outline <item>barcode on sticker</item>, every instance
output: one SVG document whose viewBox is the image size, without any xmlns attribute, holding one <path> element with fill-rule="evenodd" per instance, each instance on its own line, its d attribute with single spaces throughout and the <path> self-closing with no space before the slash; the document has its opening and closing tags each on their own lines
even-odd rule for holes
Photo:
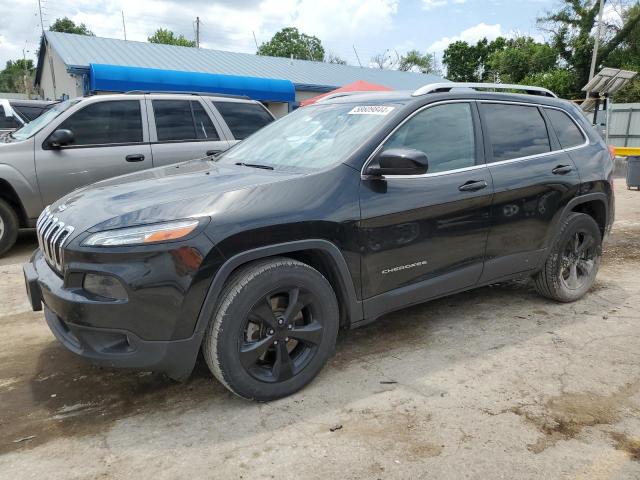
<svg viewBox="0 0 640 480">
<path fill-rule="evenodd" d="M 395 108 L 390 106 L 357 106 L 347 113 L 353 115 L 387 115 Z"/>
</svg>

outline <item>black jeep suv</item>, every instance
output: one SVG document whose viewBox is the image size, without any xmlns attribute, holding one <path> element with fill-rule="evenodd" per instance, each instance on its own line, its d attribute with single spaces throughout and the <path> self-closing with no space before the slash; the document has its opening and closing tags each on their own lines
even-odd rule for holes
<svg viewBox="0 0 640 480">
<path fill-rule="evenodd" d="M 368 93 L 331 98 L 300 109 L 255 133 L 222 155 L 118 177 L 73 192 L 47 208 L 36 223 L 40 246 L 24 269 L 28 292 L 34 311 L 42 308 L 51 331 L 70 350 L 100 365 L 163 371 L 176 380 L 188 377 L 201 350 L 214 376 L 238 396 L 267 401 L 291 394 L 312 380 L 331 356 L 339 329 L 359 326 L 394 310 L 467 289 L 530 275 L 541 295 L 566 303 L 582 297 L 593 284 L 600 262 L 602 240 L 613 220 L 612 158 L 606 145 L 575 106 L 542 89 L 526 86 L 526 94 L 481 92 L 483 85 L 435 84 L 411 93 Z"/>
</svg>

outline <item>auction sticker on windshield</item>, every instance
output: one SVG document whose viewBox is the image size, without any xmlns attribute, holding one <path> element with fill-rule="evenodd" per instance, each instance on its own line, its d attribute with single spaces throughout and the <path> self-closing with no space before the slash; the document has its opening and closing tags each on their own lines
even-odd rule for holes
<svg viewBox="0 0 640 480">
<path fill-rule="evenodd" d="M 347 113 L 350 115 L 387 115 L 395 108 L 390 106 L 357 106 Z"/>
</svg>

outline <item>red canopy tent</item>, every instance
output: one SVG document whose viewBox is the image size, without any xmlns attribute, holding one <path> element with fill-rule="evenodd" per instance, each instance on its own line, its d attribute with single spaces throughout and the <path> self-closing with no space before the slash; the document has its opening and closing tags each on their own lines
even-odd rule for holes
<svg viewBox="0 0 640 480">
<path fill-rule="evenodd" d="M 334 90 L 311 98 L 300 102 L 300 106 L 306 106 L 314 103 L 329 95 L 336 93 L 345 92 L 368 91 L 388 91 L 392 90 L 391 88 L 381 85 L 370 83 L 360 80 L 343 86 L 339 88 Z"/>
</svg>

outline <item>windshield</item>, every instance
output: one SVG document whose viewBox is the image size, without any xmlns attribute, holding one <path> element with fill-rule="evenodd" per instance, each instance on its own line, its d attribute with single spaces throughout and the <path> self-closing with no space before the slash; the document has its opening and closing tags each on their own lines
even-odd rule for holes
<svg viewBox="0 0 640 480">
<path fill-rule="evenodd" d="M 344 161 L 384 120 L 397 106 L 383 105 L 327 104 L 304 107 L 263 128 L 219 157 L 218 162 L 225 164 L 245 164 L 251 166 L 271 167 L 275 169 L 300 170 L 319 169 Z"/>
<path fill-rule="evenodd" d="M 25 125 L 11 134 L 12 137 L 19 140 L 24 140 L 34 135 L 54 119 L 73 105 L 79 102 L 79 98 L 72 100 L 67 100 L 56 104 L 47 110 L 41 115 Z"/>
</svg>

